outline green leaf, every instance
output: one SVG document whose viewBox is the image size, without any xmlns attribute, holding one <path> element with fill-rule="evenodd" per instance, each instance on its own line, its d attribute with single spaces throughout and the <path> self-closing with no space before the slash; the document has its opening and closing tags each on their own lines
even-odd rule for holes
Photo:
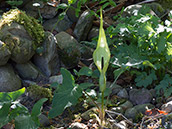
<svg viewBox="0 0 172 129">
<path fill-rule="evenodd" d="M 40 99 L 36 104 L 34 104 L 32 111 L 31 116 L 34 122 L 37 123 L 38 127 L 39 125 L 39 119 L 38 118 L 41 113 L 41 110 L 43 103 L 47 101 L 49 99 L 45 98 Z"/>
<path fill-rule="evenodd" d="M 158 41 L 156 42 L 158 42 L 157 47 L 158 50 L 157 50 L 159 54 L 165 50 L 167 40 L 166 42 L 166 35 L 167 37 L 166 33 L 161 33 L 159 39 L 158 37 Z"/>
<path fill-rule="evenodd" d="M 0 128 L 4 126 L 4 125 L 8 123 L 9 117 L 9 115 L 8 114 L 10 109 L 11 103 L 4 103 L 0 109 Z"/>
<path fill-rule="evenodd" d="M 95 63 L 97 67 L 100 72 L 103 71 L 104 73 L 104 75 L 107 70 L 109 63 L 110 57 L 110 53 L 108 45 L 106 40 L 106 36 L 103 28 L 103 23 L 102 8 L 101 10 L 100 17 L 101 21 L 100 22 L 99 37 L 96 49 L 93 54 L 93 58 L 94 62 Z"/>
<path fill-rule="evenodd" d="M 15 119 L 15 129 L 37 129 L 38 127 L 32 119 L 33 118 L 29 115 L 19 115 L 21 116 L 17 116 Z"/>
<path fill-rule="evenodd" d="M 114 7 L 116 6 L 116 2 L 115 4 L 114 0 L 109 0 L 110 5 Z"/>
<path fill-rule="evenodd" d="M 79 97 L 83 96 L 82 95 L 82 91 L 81 88 L 78 87 L 78 85 L 74 84 L 74 79 L 70 72 L 67 70 L 63 68 L 61 69 L 61 73 L 63 77 L 63 81 L 62 85 L 59 88 L 57 92 L 56 94 L 55 92 L 52 103 L 52 108 L 49 113 L 49 117 L 51 117 L 52 118 L 57 116 L 61 114 L 66 108 L 72 106 L 70 105 L 75 105 L 78 101 Z"/>
<path fill-rule="evenodd" d="M 92 86 L 94 86 L 94 84 L 92 83 L 82 83 L 78 86 L 83 90 L 84 90 Z"/>
<path fill-rule="evenodd" d="M 108 3 L 107 1 L 104 5 L 103 3 L 102 9 L 103 9 L 110 5 L 109 1 Z"/>
<path fill-rule="evenodd" d="M 18 102 L 16 103 L 15 101 L 11 107 L 11 110 L 9 114 L 10 114 L 10 120 L 14 120 L 16 116 L 18 116 L 22 114 L 25 115 L 29 115 L 29 111 L 28 110 L 25 106 Z"/>
<path fill-rule="evenodd" d="M 14 101 L 23 94 L 25 93 L 25 88 L 23 88 L 16 91 L 10 92 L 1 92 L 0 95 L 0 103 L 11 101 Z"/>
<path fill-rule="evenodd" d="M 90 76 L 92 75 L 92 70 L 88 67 L 83 67 L 79 70 L 78 74 L 79 76 L 83 75 Z"/>
</svg>

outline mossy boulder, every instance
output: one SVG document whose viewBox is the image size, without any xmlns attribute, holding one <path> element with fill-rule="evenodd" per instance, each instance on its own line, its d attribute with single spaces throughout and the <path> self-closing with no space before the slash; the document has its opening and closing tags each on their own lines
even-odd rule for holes
<svg viewBox="0 0 172 129">
<path fill-rule="evenodd" d="M 34 100 L 38 101 L 37 100 L 44 98 L 48 98 L 48 101 L 51 102 L 53 97 L 52 92 L 50 89 L 46 88 L 36 85 L 32 85 L 27 88 L 27 93 L 28 91 L 30 98 L 31 96 Z"/>
<path fill-rule="evenodd" d="M 2 18 L 0 21 L 0 40 L 2 40 L 9 48 L 11 52 L 11 59 L 16 62 L 19 63 L 26 63 L 34 54 L 37 47 L 39 47 L 44 39 L 44 32 L 43 27 L 39 24 L 38 24 L 37 20 L 31 17 L 26 15 L 25 12 L 21 11 L 17 9 L 13 9 L 3 14 Z"/>
<path fill-rule="evenodd" d="M 5 65 L 10 57 L 11 55 L 11 53 L 8 48 L 4 42 L 0 41 L 0 66 Z"/>
</svg>

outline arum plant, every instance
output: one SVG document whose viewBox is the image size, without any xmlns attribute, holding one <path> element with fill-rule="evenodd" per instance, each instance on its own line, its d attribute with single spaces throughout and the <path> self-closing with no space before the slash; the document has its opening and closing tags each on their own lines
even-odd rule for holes
<svg viewBox="0 0 172 129">
<path fill-rule="evenodd" d="M 93 58 L 94 62 L 98 69 L 100 73 L 99 80 L 100 92 L 101 90 L 102 96 L 101 106 L 100 110 L 99 115 L 101 123 L 99 124 L 101 124 L 101 128 L 103 128 L 105 122 L 104 121 L 105 112 L 104 107 L 104 92 L 106 88 L 106 73 L 109 63 L 110 57 L 110 53 L 106 38 L 105 32 L 103 28 L 103 23 L 102 8 L 100 11 L 100 23 L 99 36 L 97 45 L 96 49 L 93 54 Z"/>
</svg>

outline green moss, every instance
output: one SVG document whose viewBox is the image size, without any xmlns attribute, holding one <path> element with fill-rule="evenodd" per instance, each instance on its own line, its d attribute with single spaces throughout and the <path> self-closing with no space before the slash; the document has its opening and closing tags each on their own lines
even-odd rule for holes
<svg viewBox="0 0 172 129">
<path fill-rule="evenodd" d="M 40 46 L 40 44 L 44 39 L 44 31 L 42 25 L 40 25 L 37 21 L 37 20 L 30 16 L 27 16 L 26 13 L 20 10 L 16 9 L 11 9 L 11 10 L 3 14 L 2 19 L 0 21 L 0 29 L 5 25 L 6 25 L 10 26 L 11 24 L 11 23 L 15 22 L 19 24 L 23 25 L 26 30 L 32 38 L 34 42 L 33 45 L 34 49 L 36 49 L 36 47 Z"/>
<path fill-rule="evenodd" d="M 37 99 L 46 98 L 48 98 L 49 102 L 51 102 L 53 97 L 52 92 L 50 89 L 41 87 L 41 86 L 36 85 L 32 85 L 27 88 L 27 92 L 33 97 Z"/>
</svg>

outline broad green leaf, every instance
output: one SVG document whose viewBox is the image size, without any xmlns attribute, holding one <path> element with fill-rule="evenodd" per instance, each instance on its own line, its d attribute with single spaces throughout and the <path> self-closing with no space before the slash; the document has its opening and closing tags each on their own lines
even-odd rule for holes
<svg viewBox="0 0 172 129">
<path fill-rule="evenodd" d="M 82 83 L 78 86 L 83 90 L 84 90 L 92 86 L 94 86 L 94 84 L 92 83 Z"/>
<path fill-rule="evenodd" d="M 66 108 L 72 106 L 70 105 L 75 105 L 78 101 L 79 97 L 83 96 L 82 95 L 82 91 L 80 87 L 79 89 L 79 86 L 74 83 L 74 81 L 73 77 L 69 71 L 63 68 L 61 69 L 61 73 L 63 77 L 63 82 L 61 86 L 59 86 L 59 88 L 57 92 L 56 94 L 55 92 L 52 103 L 52 108 L 49 113 L 49 117 L 51 117 L 52 118 L 57 116 L 61 114 Z"/>
<path fill-rule="evenodd" d="M 23 94 L 25 93 L 25 88 L 23 88 L 16 91 L 10 92 L 1 92 L 0 95 L 0 103 L 11 101 L 14 101 Z"/>
<path fill-rule="evenodd" d="M 39 118 L 38 118 L 41 113 L 41 110 L 43 103 L 47 101 L 49 99 L 45 98 L 40 99 L 37 103 L 36 101 L 36 104 L 34 104 L 31 115 L 33 121 L 39 126 L 40 125 L 39 120 Z"/>
<path fill-rule="evenodd" d="M 62 90 L 67 90 L 69 87 L 70 89 L 72 85 L 74 88 L 75 84 L 75 81 L 73 76 L 69 71 L 64 68 L 61 68 L 61 73 L 63 77 L 63 81 L 61 86 L 58 86 L 61 88 L 59 89 L 62 93 L 64 91 Z"/>
<path fill-rule="evenodd" d="M 104 73 L 104 75 L 107 70 L 109 63 L 110 57 L 110 53 L 108 45 L 106 40 L 106 36 L 103 28 L 103 21 L 102 10 L 101 8 L 100 19 L 101 21 L 100 22 L 99 37 L 96 49 L 93 54 L 93 58 L 94 62 L 101 73 L 102 70 Z"/>
<path fill-rule="evenodd" d="M 90 68 L 86 67 L 82 67 L 79 71 L 78 74 L 79 76 L 83 75 L 90 76 L 92 75 L 92 70 Z"/>
<path fill-rule="evenodd" d="M 40 99 L 38 102 L 37 101 L 34 105 L 32 111 L 31 116 L 39 116 L 41 112 L 41 110 L 43 103 L 47 101 L 49 99 L 45 98 Z"/>
<path fill-rule="evenodd" d="M 17 116 L 15 119 L 15 129 L 37 129 L 38 127 L 32 119 L 33 118 L 29 115 L 19 115 L 21 116 Z"/>
<path fill-rule="evenodd" d="M 4 103 L 0 109 L 0 128 L 4 126 L 4 125 L 8 123 L 9 117 L 9 115 L 8 114 L 10 109 L 11 103 Z"/>
<path fill-rule="evenodd" d="M 162 33 L 159 38 L 158 40 L 157 49 L 157 50 L 159 54 L 164 51 L 164 50 L 166 46 L 166 41 L 167 43 L 166 38 L 166 33 Z"/>
</svg>

